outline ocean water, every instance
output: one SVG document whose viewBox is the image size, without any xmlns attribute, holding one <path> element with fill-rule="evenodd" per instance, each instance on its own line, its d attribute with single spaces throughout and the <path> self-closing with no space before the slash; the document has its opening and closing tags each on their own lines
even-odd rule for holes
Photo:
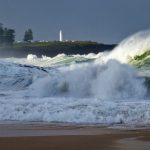
<svg viewBox="0 0 150 150">
<path fill-rule="evenodd" d="M 70 55 L 60 54 L 53 58 L 45 56 L 39 58 L 35 55 L 30 54 L 25 58 L 20 59 L 16 58 L 10 58 L 0 59 L 0 121 L 33 121 L 50 122 L 93 124 L 109 124 L 138 125 L 150 125 L 150 99 L 147 79 L 150 77 L 150 67 L 146 66 L 146 70 L 142 68 L 137 68 L 129 64 L 129 60 L 136 55 L 139 55 L 150 49 L 150 34 L 148 30 L 143 32 L 140 32 L 124 40 L 116 48 L 110 52 L 96 54 L 80 55 Z"/>
</svg>

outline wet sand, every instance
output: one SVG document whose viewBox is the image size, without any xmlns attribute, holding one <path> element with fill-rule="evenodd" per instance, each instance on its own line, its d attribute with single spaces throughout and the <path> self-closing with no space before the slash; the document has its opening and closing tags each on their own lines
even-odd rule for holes
<svg viewBox="0 0 150 150">
<path fill-rule="evenodd" d="M 0 124 L 0 150 L 150 150 L 150 128 L 144 129 L 125 129 L 127 128 L 119 129 L 106 127 L 90 126 L 83 126 L 65 125 L 61 125 L 35 124 Z"/>
</svg>

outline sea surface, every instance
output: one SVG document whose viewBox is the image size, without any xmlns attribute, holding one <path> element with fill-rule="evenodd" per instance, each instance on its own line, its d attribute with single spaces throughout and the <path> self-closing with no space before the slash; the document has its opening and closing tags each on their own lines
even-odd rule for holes
<svg viewBox="0 0 150 150">
<path fill-rule="evenodd" d="M 140 55 L 149 49 L 150 49 L 150 35 L 149 31 L 144 31 L 129 37 L 121 42 L 115 49 L 110 52 L 106 52 L 97 54 L 79 55 L 70 55 L 60 54 L 54 57 L 43 56 L 39 58 L 35 55 L 30 54 L 25 58 L 0 58 L 0 122 L 10 121 L 31 122 L 65 123 L 87 124 L 112 125 L 111 124 L 148 126 L 150 123 L 150 107 L 149 84 L 147 80 L 150 78 L 150 65 L 142 66 L 138 68 L 130 63 L 130 59 L 137 55 Z"/>
</svg>

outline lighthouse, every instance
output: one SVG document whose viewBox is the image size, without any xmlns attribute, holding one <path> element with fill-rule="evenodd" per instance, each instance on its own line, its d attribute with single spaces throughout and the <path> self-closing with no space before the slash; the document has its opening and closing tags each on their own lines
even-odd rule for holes
<svg viewBox="0 0 150 150">
<path fill-rule="evenodd" d="M 62 30 L 60 30 L 59 37 L 59 41 L 62 42 L 63 40 L 63 35 Z"/>
</svg>

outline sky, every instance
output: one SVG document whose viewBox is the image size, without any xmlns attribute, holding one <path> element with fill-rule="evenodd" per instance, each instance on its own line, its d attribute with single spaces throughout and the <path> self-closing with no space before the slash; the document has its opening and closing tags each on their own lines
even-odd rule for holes
<svg viewBox="0 0 150 150">
<path fill-rule="evenodd" d="M 0 22 L 4 24 L 4 26 L 15 29 L 16 33 L 16 40 L 22 40 L 24 35 L 25 30 L 30 28 L 33 30 L 34 40 L 59 40 L 59 32 L 60 28 L 63 32 L 64 38 L 66 40 L 88 40 L 95 41 L 103 43 L 117 43 L 132 34 L 142 30 L 150 29 L 150 0 L 0 0 Z"/>
</svg>

